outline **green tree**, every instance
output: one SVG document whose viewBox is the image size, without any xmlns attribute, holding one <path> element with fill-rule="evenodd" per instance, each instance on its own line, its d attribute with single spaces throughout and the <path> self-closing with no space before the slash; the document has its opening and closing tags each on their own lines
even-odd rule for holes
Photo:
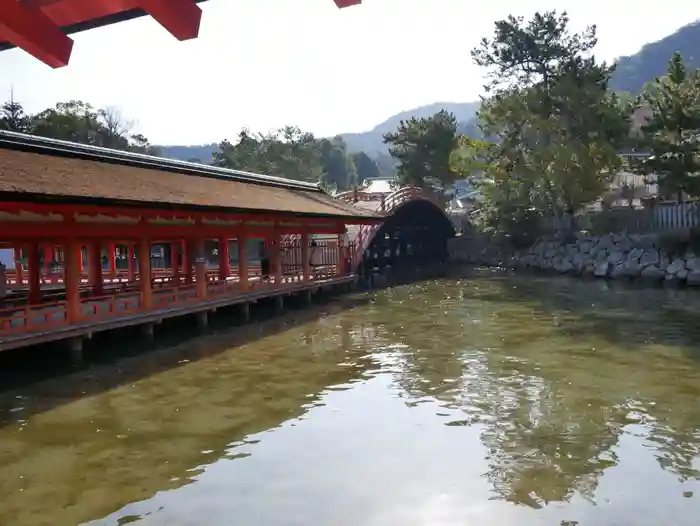
<svg viewBox="0 0 700 526">
<path fill-rule="evenodd" d="M 319 182 L 323 174 L 323 168 L 320 149 L 318 143 L 312 134 L 304 132 L 296 127 L 288 126 L 267 134 L 258 133 L 254 134 L 247 130 L 243 130 L 239 133 L 238 140 L 235 144 L 227 140 L 222 141 L 219 145 L 219 150 L 213 153 L 213 164 L 217 166 L 284 177 L 304 181 Z"/>
<path fill-rule="evenodd" d="M 30 131 L 30 118 L 26 113 L 21 103 L 14 100 L 14 93 L 11 93 L 11 98 L 0 106 L 0 129 L 14 132 L 27 133 Z"/>
<path fill-rule="evenodd" d="M 239 132 L 236 144 L 224 139 L 219 145 L 219 150 L 212 153 L 213 165 L 233 169 L 255 172 L 260 172 L 264 171 L 269 167 L 263 151 L 264 136 L 251 134 L 249 130 L 244 129 Z"/>
<path fill-rule="evenodd" d="M 320 151 L 323 172 L 322 179 L 326 186 L 341 191 L 348 189 L 355 184 L 357 177 L 355 166 L 351 158 L 347 152 L 347 146 L 342 137 L 337 136 L 331 139 L 319 139 L 318 144 Z"/>
<path fill-rule="evenodd" d="M 443 110 L 428 118 L 412 118 L 407 121 L 401 121 L 396 132 L 384 134 L 384 143 L 389 145 L 389 152 L 397 161 L 398 165 L 397 174 L 399 181 L 403 184 L 415 184 L 419 186 L 424 186 L 427 180 L 436 180 L 447 186 L 454 183 L 455 175 L 451 170 L 449 160 L 457 142 L 457 124 L 455 116 L 451 113 Z"/>
<path fill-rule="evenodd" d="M 390 155 L 382 152 L 378 152 L 374 160 L 378 169 L 380 177 L 395 178 L 397 172 L 396 159 Z"/>
<path fill-rule="evenodd" d="M 130 138 L 127 149 L 136 153 L 140 153 L 157 156 L 163 155 L 160 148 L 151 144 L 145 136 L 137 133 L 133 133 L 128 137 Z"/>
<path fill-rule="evenodd" d="M 157 149 L 151 145 L 146 137 L 133 131 L 133 123 L 126 121 L 120 111 L 114 108 L 96 108 L 84 101 L 74 100 L 59 103 L 53 108 L 49 108 L 29 118 L 28 131 L 33 134 L 67 141 L 127 151 L 151 154 L 158 154 Z"/>
<path fill-rule="evenodd" d="M 96 109 L 88 103 L 76 100 L 67 102 L 58 103 L 54 108 L 48 108 L 32 117 L 31 128 L 32 134 L 84 144 L 101 145 L 98 137 L 101 126 L 99 122 L 99 117 Z"/>
<path fill-rule="evenodd" d="M 278 173 L 282 176 L 303 181 L 318 182 L 322 179 L 323 169 L 321 156 L 316 139 L 313 134 L 301 130 L 295 126 L 286 126 L 280 130 L 279 135 L 281 139 L 270 141 L 272 153 L 277 152 L 277 163 Z"/>
<path fill-rule="evenodd" d="M 360 183 L 366 179 L 376 178 L 380 176 L 380 171 L 375 160 L 374 160 L 363 151 L 351 154 L 351 159 L 355 169 L 357 182 Z"/>
<path fill-rule="evenodd" d="M 619 166 L 618 150 L 629 135 L 629 116 L 632 108 L 606 89 L 613 69 L 590 56 L 589 52 L 596 44 L 595 26 L 575 35 L 568 30 L 568 16 L 551 11 L 537 14 L 526 23 L 523 18 L 513 17 L 497 22 L 493 39 L 484 39 L 472 55 L 477 65 L 487 68 L 490 81 L 487 87 L 491 96 L 484 104 L 479 115 L 484 136 L 495 138 L 496 147 L 492 149 L 491 180 L 496 188 L 484 192 L 486 196 L 495 196 L 493 218 L 515 213 L 516 222 L 525 223 L 523 219 L 534 211 L 554 213 L 557 217 L 573 213 L 602 195 Z"/>
<path fill-rule="evenodd" d="M 481 179 L 484 173 L 489 168 L 489 161 L 491 156 L 490 152 L 492 144 L 486 141 L 478 140 L 472 138 L 468 136 L 462 136 L 457 141 L 455 148 L 450 156 L 450 166 L 452 171 L 461 179 Z"/>
<path fill-rule="evenodd" d="M 660 193 L 666 198 L 676 197 L 681 203 L 684 195 L 700 197 L 700 145 L 698 141 L 700 136 L 700 73 L 696 70 L 689 74 L 681 54 L 675 53 L 669 61 L 667 76 L 657 79 L 647 87 L 641 98 L 642 103 L 651 110 L 651 115 L 642 126 L 642 146 L 652 155 L 633 166 L 636 172 L 647 176 L 652 175 L 658 181 Z"/>
</svg>

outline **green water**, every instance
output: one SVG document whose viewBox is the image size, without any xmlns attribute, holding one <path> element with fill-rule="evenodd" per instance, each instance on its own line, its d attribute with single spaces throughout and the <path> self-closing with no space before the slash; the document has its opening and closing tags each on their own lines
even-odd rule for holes
<svg viewBox="0 0 700 526">
<path fill-rule="evenodd" d="M 697 525 L 700 511 L 700 292 L 612 287 L 602 282 L 485 273 L 406 286 L 350 298 L 243 329 L 220 333 L 0 395 L 0 525 L 7 526 L 142 524 L 146 525 L 325 526 L 590 525 L 594 526 Z"/>
</svg>

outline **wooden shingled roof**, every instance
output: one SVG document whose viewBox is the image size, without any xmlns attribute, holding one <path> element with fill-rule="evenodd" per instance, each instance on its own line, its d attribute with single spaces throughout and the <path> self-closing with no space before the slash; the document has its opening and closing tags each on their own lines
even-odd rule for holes
<svg viewBox="0 0 700 526">
<path fill-rule="evenodd" d="M 377 215 L 335 199 L 313 184 L 206 166 L 73 144 L 69 143 L 0 132 L 0 201 L 28 200 L 62 202 L 75 202 L 160 208 L 205 209 L 232 212 L 274 213 L 318 217 L 334 217 L 361 222 L 380 219 Z"/>
</svg>

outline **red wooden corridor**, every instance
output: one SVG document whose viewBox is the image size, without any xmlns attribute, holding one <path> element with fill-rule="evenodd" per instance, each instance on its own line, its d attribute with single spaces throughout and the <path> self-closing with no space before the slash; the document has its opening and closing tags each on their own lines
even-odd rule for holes
<svg viewBox="0 0 700 526">
<path fill-rule="evenodd" d="M 374 224 L 382 217 L 334 199 L 313 184 L 79 145 L 0 131 L 0 163 L 4 168 L 0 186 L 0 248 L 13 249 L 15 265 L 1 270 L 5 275 L 0 284 L 0 350 L 183 314 L 211 310 L 220 306 L 315 289 L 353 280 L 353 248 L 345 242 L 347 225 Z"/>
</svg>

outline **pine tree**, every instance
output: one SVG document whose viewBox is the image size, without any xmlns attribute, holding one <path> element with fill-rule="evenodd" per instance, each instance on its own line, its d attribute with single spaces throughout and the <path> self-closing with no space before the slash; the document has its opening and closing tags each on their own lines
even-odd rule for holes
<svg viewBox="0 0 700 526">
<path fill-rule="evenodd" d="M 30 118 L 25 112 L 21 103 L 17 102 L 14 98 L 14 92 L 12 90 L 10 96 L 10 100 L 3 103 L 0 107 L 0 129 L 16 132 L 27 133 L 30 131 Z"/>
<path fill-rule="evenodd" d="M 700 196 L 700 73 L 696 72 L 688 73 L 683 57 L 678 53 L 674 53 L 669 63 L 667 76 L 655 80 L 642 95 L 642 103 L 653 112 L 642 127 L 643 145 L 651 155 L 636 165 L 635 172 L 654 177 L 658 183 L 660 194 L 666 198 L 674 197 L 681 203 L 684 195 L 693 197 Z"/>
</svg>

